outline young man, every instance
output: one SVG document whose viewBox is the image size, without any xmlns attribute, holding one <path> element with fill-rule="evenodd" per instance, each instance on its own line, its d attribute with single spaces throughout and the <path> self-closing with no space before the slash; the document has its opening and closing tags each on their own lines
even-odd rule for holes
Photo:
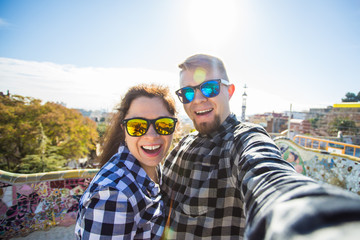
<svg viewBox="0 0 360 240">
<path fill-rule="evenodd" d="M 336 235 L 334 231 L 322 232 L 325 226 L 341 224 L 347 231 L 338 236 L 343 239 L 346 234 L 358 234 L 360 227 L 360 198 L 355 194 L 327 185 L 321 185 L 313 180 L 295 172 L 292 166 L 281 158 L 280 151 L 262 127 L 252 124 L 239 122 L 230 110 L 229 101 L 235 90 L 234 85 L 229 82 L 224 65 L 218 58 L 206 55 L 193 55 L 180 64 L 180 89 L 176 92 L 188 116 L 193 122 L 197 132 L 192 133 L 182 139 L 165 161 L 162 190 L 168 209 L 168 221 L 163 239 L 243 239 L 292 239 L 301 235 L 316 238 L 320 232 L 322 240 Z M 351 226 L 358 225 L 357 229 Z"/>
</svg>

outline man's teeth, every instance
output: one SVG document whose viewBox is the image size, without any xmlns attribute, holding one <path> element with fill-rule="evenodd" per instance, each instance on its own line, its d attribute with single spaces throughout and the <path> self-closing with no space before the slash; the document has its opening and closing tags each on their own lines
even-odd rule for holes
<svg viewBox="0 0 360 240">
<path fill-rule="evenodd" d="M 201 115 L 199 114 L 204 114 L 209 112 L 213 110 L 212 109 L 208 109 L 208 110 L 197 111 L 196 114 Z"/>
<path fill-rule="evenodd" d="M 152 146 L 141 146 L 146 150 L 151 150 L 152 151 L 160 148 L 160 145 L 154 145 Z"/>
</svg>

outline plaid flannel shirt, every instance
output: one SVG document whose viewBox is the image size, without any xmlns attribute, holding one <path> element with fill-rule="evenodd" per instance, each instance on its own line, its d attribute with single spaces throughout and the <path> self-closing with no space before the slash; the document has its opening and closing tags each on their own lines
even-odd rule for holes
<svg viewBox="0 0 360 240">
<path fill-rule="evenodd" d="M 321 185 L 309 178 L 296 173 L 291 165 L 282 159 L 280 151 L 262 127 L 248 123 L 240 123 L 232 113 L 220 127 L 217 131 L 207 136 L 202 136 L 196 132 L 192 133 L 181 140 L 165 161 L 163 168 L 163 181 L 162 188 L 168 216 L 171 207 L 169 222 L 164 232 L 164 239 L 244 239 L 265 239 L 265 234 L 272 237 L 266 239 L 290 239 L 300 233 L 308 234 L 311 226 L 303 223 L 312 221 L 312 226 L 318 213 L 304 214 L 303 207 L 312 203 L 306 198 L 313 196 L 314 206 L 319 205 L 318 209 L 323 208 L 325 213 L 331 214 L 337 202 L 354 206 L 354 195 L 346 196 L 341 202 L 338 198 L 349 194 L 348 192 Z M 326 196 L 334 194 L 335 203 L 326 208 L 324 203 L 315 203 L 319 196 Z M 355 198 L 358 202 L 357 208 L 350 208 L 346 213 L 353 217 L 360 212 L 359 198 Z M 319 218 L 314 222 L 328 225 L 320 218 L 324 215 L 319 212 Z M 297 199 L 301 201 L 294 204 Z"/>
<path fill-rule="evenodd" d="M 151 180 L 135 158 L 129 151 L 127 147 L 121 146 L 118 151 L 100 170 L 94 178 L 80 200 L 79 209 L 75 230 L 77 239 L 159 239 L 164 229 L 164 221 L 163 202 L 161 198 L 160 189 L 159 185 L 155 183 Z M 161 176 L 160 168 L 159 170 L 159 176 Z"/>
</svg>

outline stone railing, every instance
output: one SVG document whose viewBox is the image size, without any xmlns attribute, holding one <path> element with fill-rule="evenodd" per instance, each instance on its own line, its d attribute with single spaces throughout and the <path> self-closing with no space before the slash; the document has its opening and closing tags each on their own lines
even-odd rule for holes
<svg viewBox="0 0 360 240">
<path fill-rule="evenodd" d="M 275 138 L 275 142 L 281 150 L 284 159 L 293 164 L 297 172 L 298 172 L 311 177 L 316 180 L 338 186 L 358 194 L 360 195 L 360 158 L 353 157 L 348 155 L 332 153 L 303 147 L 286 138 Z"/>
<path fill-rule="evenodd" d="M 55 226 L 69 226 L 75 223 L 79 200 L 85 190 L 92 179 L 98 171 L 98 169 L 82 169 L 80 170 L 73 170 L 54 172 L 31 174 L 16 174 L 3 171 L 0 170 L 0 239 L 9 239 L 13 237 L 18 237 L 25 236 L 34 231 L 41 230 L 45 230 Z"/>
</svg>

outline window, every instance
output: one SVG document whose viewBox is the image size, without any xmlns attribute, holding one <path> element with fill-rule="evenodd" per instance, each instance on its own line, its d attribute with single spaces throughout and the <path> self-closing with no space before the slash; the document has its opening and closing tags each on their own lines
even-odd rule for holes
<svg viewBox="0 0 360 240">
<path fill-rule="evenodd" d="M 318 149 L 319 147 L 319 141 L 315 140 L 313 142 L 313 147 L 314 149 Z"/>
<path fill-rule="evenodd" d="M 327 143 L 322 141 L 320 141 L 320 149 L 325 150 L 326 150 L 326 147 Z"/>
<path fill-rule="evenodd" d="M 345 154 L 348 155 L 354 156 L 354 147 L 352 147 L 346 146 L 345 149 Z"/>
<path fill-rule="evenodd" d="M 329 147 L 331 147 L 340 149 L 344 149 L 344 145 L 333 143 L 329 143 Z"/>
<path fill-rule="evenodd" d="M 360 157 L 360 148 L 356 148 L 355 152 L 355 156 L 358 157 Z"/>
<path fill-rule="evenodd" d="M 306 139 L 306 147 L 311 148 L 312 139 L 311 141 L 311 139 Z"/>
<path fill-rule="evenodd" d="M 305 139 L 303 138 L 300 139 L 300 144 L 301 146 L 305 146 Z"/>
</svg>

